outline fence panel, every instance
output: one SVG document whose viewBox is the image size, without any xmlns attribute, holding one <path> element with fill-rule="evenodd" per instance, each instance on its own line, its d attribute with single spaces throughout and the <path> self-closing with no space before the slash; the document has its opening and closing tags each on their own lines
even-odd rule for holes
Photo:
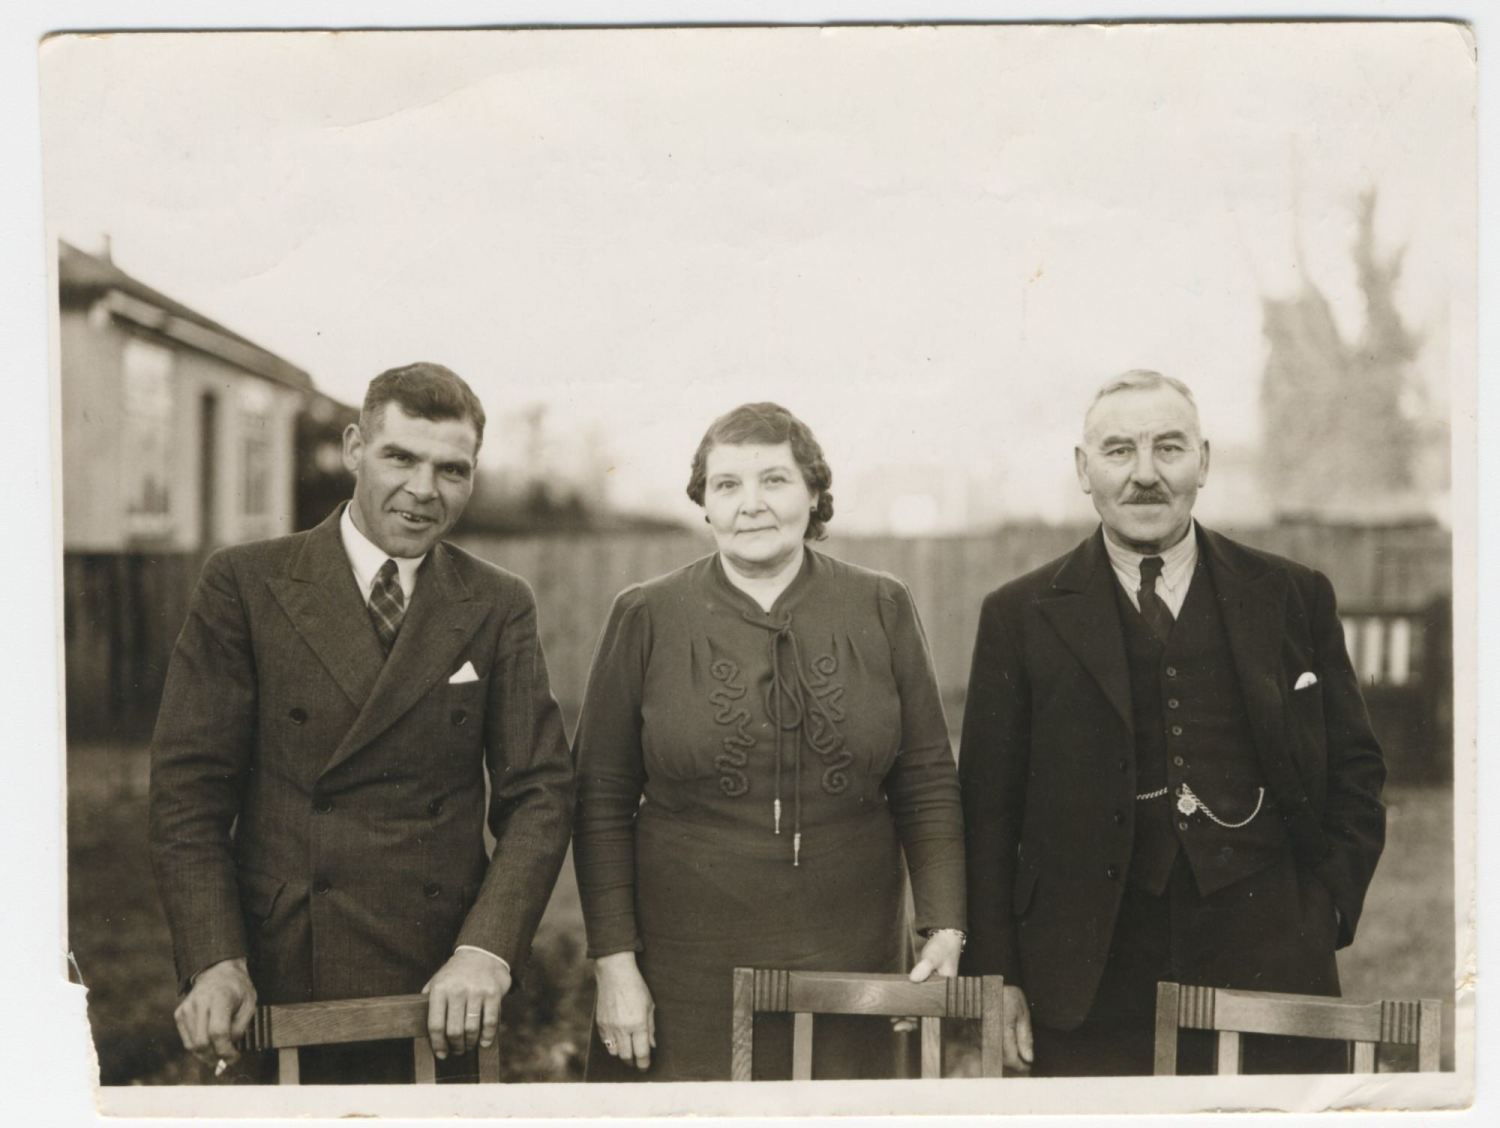
<svg viewBox="0 0 1500 1128">
<path fill-rule="evenodd" d="M 1383 657 L 1363 654 L 1379 677 L 1366 690 L 1395 762 L 1447 763 L 1444 732 L 1451 731 L 1451 639 L 1445 615 L 1451 584 L 1451 537 L 1439 527 L 1369 528 L 1301 524 L 1232 530 L 1248 543 L 1320 569 L 1330 576 L 1351 629 L 1359 632 L 1372 616 L 1404 624 L 1380 634 Z M 69 554 L 65 559 L 64 581 L 68 724 L 74 737 L 140 739 L 150 732 L 166 664 L 202 561 L 197 555 Z M 621 532 L 520 537 L 464 536 L 462 546 L 528 579 L 538 597 L 541 634 L 555 691 L 571 720 L 582 697 L 592 654 L 613 598 L 623 588 L 678 568 L 711 550 L 711 541 L 702 532 Z M 1016 525 L 986 533 L 944 538 L 834 537 L 819 548 L 849 561 L 894 574 L 910 586 L 927 636 L 943 695 L 955 718 L 962 702 L 980 606 L 986 593 L 1066 552 L 1089 532 L 1088 528 Z M 1406 685 L 1389 685 L 1394 653 L 1408 674 Z"/>
</svg>

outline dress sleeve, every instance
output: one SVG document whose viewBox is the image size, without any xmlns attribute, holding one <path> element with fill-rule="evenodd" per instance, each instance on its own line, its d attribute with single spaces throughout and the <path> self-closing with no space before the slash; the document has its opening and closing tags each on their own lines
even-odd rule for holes
<svg viewBox="0 0 1500 1128">
<path fill-rule="evenodd" d="M 915 911 L 915 927 L 920 931 L 937 928 L 962 928 L 966 927 L 963 822 L 957 775 L 935 673 L 928 646 L 909 589 L 898 580 L 883 581 L 878 602 L 883 626 L 890 645 L 894 674 L 900 699 L 902 729 L 900 750 L 884 782 L 910 872 Z"/>
<path fill-rule="evenodd" d="M 651 628 L 641 589 L 631 587 L 616 597 L 593 659 L 575 739 L 578 796 L 573 852 L 590 958 L 642 948 L 635 917 L 635 819 L 645 779 L 641 735 L 641 702 Z"/>
</svg>

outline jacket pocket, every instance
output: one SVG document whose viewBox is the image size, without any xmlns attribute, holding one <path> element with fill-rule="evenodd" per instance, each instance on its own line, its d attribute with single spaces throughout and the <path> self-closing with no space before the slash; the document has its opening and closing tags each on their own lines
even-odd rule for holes
<svg viewBox="0 0 1500 1128">
<path fill-rule="evenodd" d="M 259 924 L 264 924 L 271 916 L 287 882 L 281 879 L 249 870 L 241 870 L 238 875 L 241 903 L 245 913 Z"/>
</svg>

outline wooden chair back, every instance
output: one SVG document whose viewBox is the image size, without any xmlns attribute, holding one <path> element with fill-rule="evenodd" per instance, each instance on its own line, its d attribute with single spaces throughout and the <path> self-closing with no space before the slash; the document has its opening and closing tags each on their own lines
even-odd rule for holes
<svg viewBox="0 0 1500 1128">
<path fill-rule="evenodd" d="M 428 1037 L 428 997 L 418 994 L 358 999 L 258 1006 L 246 1036 L 246 1049 L 256 1051 L 277 1050 L 279 1084 L 299 1084 L 299 1051 L 300 1047 L 407 1038 L 412 1039 L 415 1082 L 435 1083 L 437 1067 Z M 489 1047 L 478 1050 L 479 1081 L 497 1083 L 500 1079 L 498 1038 Z"/>
<path fill-rule="evenodd" d="M 942 1076 L 941 1018 L 979 1020 L 981 1033 L 981 1074 L 986 1077 L 1002 1077 L 1003 1013 L 1003 980 L 999 976 L 944 978 L 935 976 L 924 983 L 913 983 L 902 974 L 874 974 L 735 968 L 733 974 L 732 1081 L 749 1081 L 752 1077 L 754 1014 L 776 1012 L 793 1014 L 793 1080 L 812 1079 L 814 1014 L 830 1014 L 920 1017 L 922 1078 L 937 1078 Z"/>
<path fill-rule="evenodd" d="M 1351 1073 L 1375 1072 L 1380 1045 L 1415 1045 L 1418 1071 L 1438 1071 L 1441 1039 L 1441 1003 L 1435 999 L 1358 1002 L 1329 997 L 1221 989 L 1162 982 L 1158 984 L 1155 1041 L 1155 1075 L 1176 1074 L 1178 1029 L 1200 1029 L 1217 1031 L 1217 1073 L 1240 1074 L 1242 1034 L 1264 1034 L 1341 1040 L 1351 1044 Z"/>
</svg>

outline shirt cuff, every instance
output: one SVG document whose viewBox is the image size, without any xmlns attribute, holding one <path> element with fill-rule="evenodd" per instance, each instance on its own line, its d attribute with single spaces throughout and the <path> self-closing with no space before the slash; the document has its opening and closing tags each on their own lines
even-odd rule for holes
<svg viewBox="0 0 1500 1128">
<path fill-rule="evenodd" d="M 510 965 L 507 960 L 485 949 L 474 945 L 465 944 L 461 944 L 455 947 L 455 954 L 460 951 L 471 951 L 480 953 L 498 961 L 505 969 L 507 974 L 511 974 L 512 970 Z"/>
</svg>

